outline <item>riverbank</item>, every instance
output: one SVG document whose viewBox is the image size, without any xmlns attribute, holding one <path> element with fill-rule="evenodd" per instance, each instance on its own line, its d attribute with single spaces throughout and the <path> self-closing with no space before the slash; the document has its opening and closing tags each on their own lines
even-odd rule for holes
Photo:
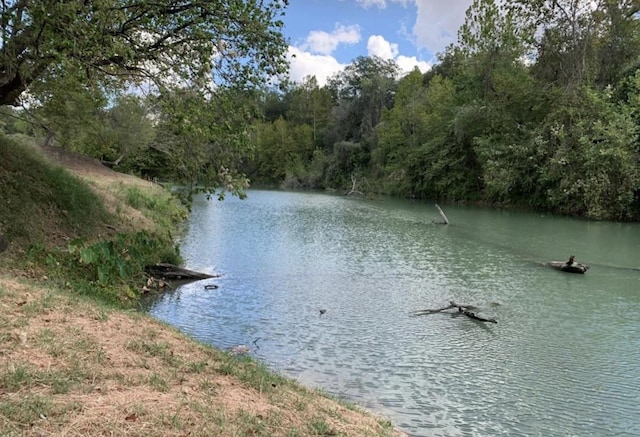
<svg viewBox="0 0 640 437">
<path fill-rule="evenodd" d="M 25 243 L 36 235 L 42 247 L 63 246 L 76 236 L 80 226 L 58 226 L 58 213 L 47 210 L 39 214 L 25 212 L 23 227 L 30 232 L 15 231 L 7 220 L 0 222 L 0 234 L 14 232 L 8 249 L 0 255 L 0 382 L 0 435 L 43 436 L 127 435 L 132 436 L 231 436 L 248 435 L 281 436 L 339 435 L 350 436 L 389 436 L 402 435 L 386 420 L 375 417 L 355 406 L 337 401 L 273 373 L 251 359 L 230 355 L 194 341 L 173 328 L 136 311 L 119 309 L 100 300 L 78 294 L 72 284 L 59 283 L 28 261 Z M 162 191 L 152 183 L 106 169 L 95 161 L 65 153 L 61 150 L 48 150 L 47 157 L 82 179 L 102 201 L 105 209 L 113 217 L 95 229 L 95 223 L 86 223 L 93 239 L 107 239 L 118 232 L 154 229 L 160 219 L 131 201 L 131 193 L 142 193 L 144 200 Z M 3 183 L 17 177 L 21 185 L 30 184 L 29 178 L 5 173 Z M 4 207 L 19 208 L 19 200 L 7 198 Z M 40 223 L 32 225 L 26 222 L 30 217 Z M 74 214 L 62 211 L 61 218 Z"/>
</svg>

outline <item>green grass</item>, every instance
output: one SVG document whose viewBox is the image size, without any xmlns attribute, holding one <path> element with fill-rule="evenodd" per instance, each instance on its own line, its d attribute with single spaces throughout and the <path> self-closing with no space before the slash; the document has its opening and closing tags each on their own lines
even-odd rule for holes
<svg viewBox="0 0 640 437">
<path fill-rule="evenodd" d="M 63 168 L 48 162 L 37 150 L 35 145 L 20 144 L 0 134 L 0 189 L 2 204 L 0 208 L 0 237 L 9 242 L 10 256 L 5 258 L 5 265 L 12 263 L 22 269 L 26 265 L 40 276 L 55 281 L 57 285 L 67 287 L 79 294 L 93 296 L 111 305 L 130 307 L 137 305 L 145 278 L 144 269 L 146 265 L 164 262 L 180 264 L 181 258 L 171 235 L 186 216 L 186 212 L 168 191 L 119 186 L 115 187 L 123 203 L 136 207 L 155 224 L 153 230 L 129 231 L 115 234 L 121 225 L 121 219 L 108 212 L 101 197 L 94 193 L 88 183 Z M 47 311 L 45 301 L 31 311 Z"/>
<path fill-rule="evenodd" d="M 24 245 L 49 240 L 47 233 L 52 230 L 69 235 L 77 235 L 90 234 L 112 219 L 102 202 L 86 184 L 66 170 L 49 164 L 32 148 L 17 144 L 0 134 L 0 188 L 3 204 L 0 210 L 0 235 L 4 235 L 9 241 L 20 240 Z"/>
<path fill-rule="evenodd" d="M 187 211 L 179 203 L 176 198 L 168 192 L 163 192 L 163 195 L 152 195 L 144 191 L 138 187 L 127 187 L 121 186 L 120 193 L 124 192 L 124 202 L 128 205 L 142 212 L 151 219 L 163 229 L 171 229 L 185 220 L 187 216 Z"/>
<path fill-rule="evenodd" d="M 94 425 L 84 425 L 85 436 L 112 433 L 124 435 L 130 427 L 140 429 L 141 423 L 150 423 L 140 435 L 159 436 L 181 429 L 192 435 L 316 436 L 336 435 L 336 414 L 332 408 L 318 407 L 314 400 L 319 393 L 299 387 L 295 382 L 269 371 L 266 366 L 249 358 L 207 348 L 204 354 L 191 355 L 169 342 L 165 332 L 154 327 L 123 335 L 127 365 L 120 370 L 109 368 L 113 361 L 106 350 L 79 325 L 66 326 L 80 313 L 85 321 L 95 320 L 101 325 L 122 312 L 113 308 L 113 303 L 135 302 L 144 263 L 175 260 L 178 265 L 179 255 L 170 238 L 171 232 L 184 213 L 168 193 L 150 194 L 143 188 L 117 187 L 122 212 L 133 206 L 159 225 L 164 238 L 148 231 L 117 233 L 118 217 L 111 216 L 86 183 L 68 173 L 47 163 L 30 147 L 13 143 L 0 135 L 0 211 L 0 235 L 10 240 L 10 252 L 18 245 L 24 252 L 10 253 L 29 274 L 35 271 L 40 286 L 57 292 L 42 292 L 42 297 L 35 300 L 22 297 L 22 289 L 0 289 L 1 307 L 16 310 L 0 311 L 0 344 L 4 353 L 15 357 L 0 364 L 0 436 L 36 435 L 40 427 L 49 432 L 73 424 L 86 413 L 76 399 L 83 395 L 95 396 L 98 390 L 106 396 L 111 382 L 126 390 L 144 386 L 161 393 L 173 393 L 175 405 L 189 405 L 192 413 L 185 416 L 173 411 L 157 414 L 142 404 L 131 405 Z M 262 395 L 274 408 L 266 412 L 225 409 L 216 398 L 225 395 L 224 385 L 217 381 L 221 374 L 246 390 Z M 298 412 L 307 419 L 292 425 L 285 416 L 290 411 Z M 390 425 L 384 422 L 382 432 L 371 435 L 390 435 Z M 109 237 L 95 238 L 105 228 L 110 228 Z M 24 352 L 37 353 L 37 360 L 31 362 Z M 146 318 L 127 310 L 128 318 Z M 187 381 L 193 381 L 192 386 L 177 391 Z M 58 311 L 58 316 L 48 320 L 47 313 Z M 40 366 L 43 357 L 54 365 Z M 93 412 L 96 418 L 103 418 L 104 411 Z M 45 323 L 34 330 L 35 320 Z"/>
</svg>

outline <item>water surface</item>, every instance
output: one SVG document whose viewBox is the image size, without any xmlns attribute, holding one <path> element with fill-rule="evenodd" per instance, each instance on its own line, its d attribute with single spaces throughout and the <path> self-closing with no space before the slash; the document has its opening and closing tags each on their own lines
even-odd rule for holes
<svg viewBox="0 0 640 437">
<path fill-rule="evenodd" d="M 217 279 L 190 283 L 151 302 L 149 312 L 200 340 L 224 349 L 243 344 L 251 347 L 251 354 L 277 371 L 350 400 L 389 417 L 397 427 L 414 436 L 638 436 L 640 430 L 640 225 L 593 222 L 535 214 L 442 205 L 450 225 L 433 224 L 441 219 L 433 204 L 397 200 L 371 201 L 323 194 L 250 191 L 248 200 L 229 198 L 223 202 L 197 199 L 181 249 L 188 268 L 223 275 Z M 479 306 L 477 314 L 498 319 L 498 324 L 482 324 L 452 312 L 413 317 L 410 311 L 446 306 L 450 300 Z M 544 261 L 565 259 L 572 254 L 592 268 L 584 275 L 562 273 L 543 266 Z M 220 286 L 216 291 L 202 289 L 209 282 Z"/>
</svg>

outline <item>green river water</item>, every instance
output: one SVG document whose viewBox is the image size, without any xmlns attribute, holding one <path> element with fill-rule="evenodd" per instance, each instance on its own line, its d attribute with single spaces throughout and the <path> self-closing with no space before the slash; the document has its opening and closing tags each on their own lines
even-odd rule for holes
<svg viewBox="0 0 640 437">
<path fill-rule="evenodd" d="M 389 199 L 367 200 L 324 194 L 252 190 L 247 200 L 228 198 L 224 202 L 196 200 L 181 247 L 188 268 L 222 275 L 217 279 L 188 283 L 150 302 L 149 313 L 176 326 L 197 339 L 223 349 L 242 344 L 251 347 L 250 354 L 278 372 L 350 400 L 391 419 L 395 426 L 415 436 L 640 436 L 640 225 L 584 221 L 538 214 L 444 205 L 450 225 L 433 224 L 441 219 L 433 203 Z M 411 311 L 446 306 L 450 300 L 478 306 L 476 314 L 497 319 L 497 324 L 477 322 L 454 312 L 413 317 Z M 567 259 L 571 254 L 591 268 L 585 275 L 563 273 L 544 266 L 546 261 Z M 219 285 L 216 290 L 203 290 L 206 283 Z"/>
</svg>

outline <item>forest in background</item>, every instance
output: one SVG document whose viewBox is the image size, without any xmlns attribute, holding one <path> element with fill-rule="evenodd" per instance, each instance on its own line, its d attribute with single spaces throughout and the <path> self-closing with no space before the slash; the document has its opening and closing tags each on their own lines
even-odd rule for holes
<svg viewBox="0 0 640 437">
<path fill-rule="evenodd" d="M 457 44 L 449 47 L 426 75 L 416 70 L 398 79 L 398 67 L 391 61 L 373 58 L 359 58 L 321 88 L 312 77 L 282 93 L 275 92 L 265 95 L 262 107 L 263 120 L 255 123 L 255 153 L 243 168 L 253 181 L 280 183 L 293 187 L 352 189 L 355 180 L 358 190 L 413 198 L 486 203 L 599 219 L 640 220 L 640 150 L 638 134 L 640 103 L 640 22 L 638 2 L 611 1 L 589 2 L 512 1 L 502 9 L 493 1 L 476 0 L 469 10 Z"/>
<path fill-rule="evenodd" d="M 451 202 L 481 203 L 597 219 L 640 221 L 640 5 L 637 1 L 519 0 L 502 3 L 486 0 L 476 0 L 467 12 L 457 43 L 446 48 L 430 71 L 402 75 L 394 61 L 361 56 L 321 87 L 313 76 L 300 83 L 262 81 L 258 86 L 246 86 L 250 80 L 230 82 L 203 90 L 201 78 L 186 85 L 161 88 L 162 92 L 143 94 L 70 75 L 52 75 L 47 82 L 33 84 L 37 99 L 21 110 L 3 106 L 0 121 L 7 136 L 33 136 L 100 159 L 123 171 L 221 194 L 228 191 L 241 195 L 249 185 L 304 189 L 329 189 Z M 256 49 L 271 50 L 270 58 L 281 61 L 283 42 L 267 32 L 273 43 Z M 278 63 L 271 73 L 283 72 Z"/>
</svg>

